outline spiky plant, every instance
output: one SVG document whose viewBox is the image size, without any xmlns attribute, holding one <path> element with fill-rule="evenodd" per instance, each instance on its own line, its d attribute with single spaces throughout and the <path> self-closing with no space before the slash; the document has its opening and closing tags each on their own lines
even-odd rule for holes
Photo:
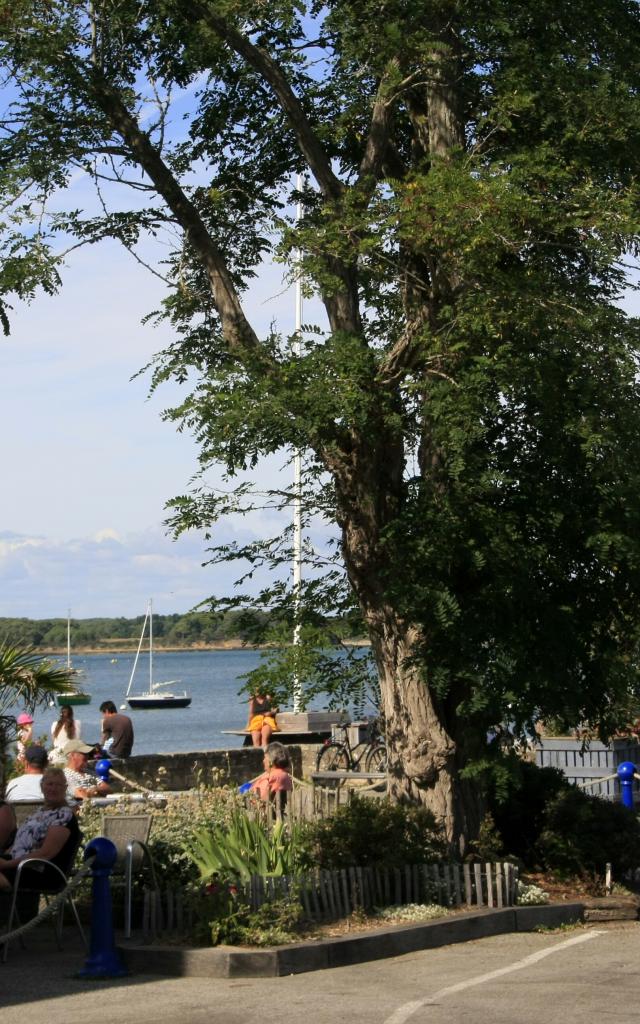
<svg viewBox="0 0 640 1024">
<path fill-rule="evenodd" d="M 55 694 L 66 693 L 73 689 L 71 677 L 66 667 L 57 665 L 37 654 L 32 646 L 2 642 L 0 646 L 0 792 L 4 792 L 4 783 L 8 745 L 15 737 L 16 729 L 16 719 L 12 711 L 18 705 L 32 712 L 39 706 L 46 705 Z"/>
</svg>

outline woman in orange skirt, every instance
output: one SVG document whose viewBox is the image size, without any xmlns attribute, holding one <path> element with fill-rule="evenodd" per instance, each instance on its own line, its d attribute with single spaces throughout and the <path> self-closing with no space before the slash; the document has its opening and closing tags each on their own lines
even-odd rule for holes
<svg viewBox="0 0 640 1024">
<path fill-rule="evenodd" d="M 256 694 L 249 700 L 249 712 L 247 730 L 251 733 L 253 745 L 265 747 L 269 744 L 272 733 L 278 730 L 276 719 L 277 708 L 273 704 L 270 695 Z"/>
</svg>

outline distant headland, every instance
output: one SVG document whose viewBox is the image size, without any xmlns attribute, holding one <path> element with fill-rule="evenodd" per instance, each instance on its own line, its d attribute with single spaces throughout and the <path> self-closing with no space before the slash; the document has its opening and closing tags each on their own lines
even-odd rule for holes
<svg viewBox="0 0 640 1024">
<path fill-rule="evenodd" d="M 59 618 L 36 619 L 0 617 L 0 642 L 26 644 L 43 653 L 59 655 L 67 652 L 67 631 L 69 626 L 73 654 L 87 654 L 106 653 L 114 654 L 136 652 L 145 615 L 133 617 L 75 619 Z M 278 623 L 266 612 L 232 610 L 219 614 L 208 612 L 191 612 L 183 614 L 155 614 L 153 622 L 154 648 L 158 650 L 179 651 L 258 649 L 269 646 L 269 630 Z M 367 645 L 368 641 L 353 632 L 353 626 L 345 621 L 331 619 L 331 633 L 336 639 L 348 645 Z"/>
</svg>

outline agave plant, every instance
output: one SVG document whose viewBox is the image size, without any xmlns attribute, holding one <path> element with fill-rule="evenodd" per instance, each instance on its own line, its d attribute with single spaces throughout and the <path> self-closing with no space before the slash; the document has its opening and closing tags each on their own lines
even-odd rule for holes
<svg viewBox="0 0 640 1024">
<path fill-rule="evenodd" d="M 72 680 L 67 668 L 55 664 L 37 654 L 32 646 L 4 643 L 0 645 L 0 793 L 3 788 L 8 743 L 15 737 L 15 716 L 9 713 L 16 705 L 32 711 L 37 707 L 47 704 L 53 695 L 68 692 L 73 689 Z"/>
<path fill-rule="evenodd" d="M 217 826 L 213 830 L 196 832 L 185 845 L 185 851 L 197 867 L 203 880 L 210 880 L 214 875 L 232 876 L 242 882 L 248 882 L 252 875 L 269 876 L 294 875 L 297 870 L 297 855 L 300 842 L 300 829 L 296 826 L 287 826 L 278 821 L 271 831 L 259 821 L 248 817 L 245 812 L 238 810 L 233 815 L 228 827 Z"/>
</svg>

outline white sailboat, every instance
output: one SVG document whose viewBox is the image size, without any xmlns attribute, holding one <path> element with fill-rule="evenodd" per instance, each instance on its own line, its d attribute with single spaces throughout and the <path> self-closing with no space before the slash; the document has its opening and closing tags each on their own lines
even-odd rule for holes
<svg viewBox="0 0 640 1024">
<path fill-rule="evenodd" d="M 75 691 L 56 695 L 56 702 L 58 706 L 71 705 L 86 705 L 90 703 L 91 699 L 91 694 L 76 689 Z M 79 681 L 84 675 L 84 671 L 73 667 L 71 657 L 71 618 L 70 609 L 68 609 L 67 626 L 67 658 L 66 665 L 67 671 L 74 679 Z"/>
<path fill-rule="evenodd" d="M 163 692 L 161 688 L 175 685 L 180 680 L 172 680 L 160 682 L 155 682 L 153 678 L 153 620 L 152 601 L 149 600 L 138 646 L 125 698 L 130 708 L 139 709 L 185 708 L 191 704 L 191 698 L 185 690 L 181 693 Z M 147 626 L 149 622 L 149 679 L 148 690 L 132 695 L 131 690 Z"/>
</svg>

